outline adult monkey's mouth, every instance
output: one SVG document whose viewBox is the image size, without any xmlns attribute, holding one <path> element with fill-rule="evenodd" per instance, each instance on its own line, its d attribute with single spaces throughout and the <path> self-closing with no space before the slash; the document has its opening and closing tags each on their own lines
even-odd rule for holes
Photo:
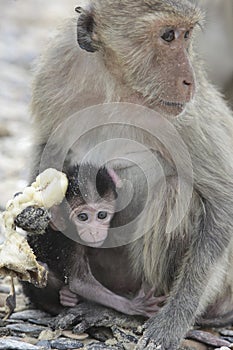
<svg viewBox="0 0 233 350">
<path fill-rule="evenodd" d="M 181 102 L 167 101 L 162 99 L 158 99 L 156 104 L 158 109 L 163 113 L 161 114 L 165 113 L 165 115 L 175 117 L 181 114 L 185 109 L 187 102 Z"/>
<path fill-rule="evenodd" d="M 169 107 L 173 107 L 181 109 L 184 109 L 186 104 L 186 103 L 177 102 L 173 102 L 160 99 L 159 102 L 161 105 Z"/>
</svg>

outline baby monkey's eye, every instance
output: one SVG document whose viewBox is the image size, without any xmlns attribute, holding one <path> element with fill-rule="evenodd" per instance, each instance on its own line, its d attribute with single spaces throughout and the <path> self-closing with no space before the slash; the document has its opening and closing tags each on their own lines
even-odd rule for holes
<svg viewBox="0 0 233 350">
<path fill-rule="evenodd" d="M 88 219 L 88 215 L 85 213 L 81 213 L 76 217 L 80 220 L 78 221 L 87 221 Z"/>
<path fill-rule="evenodd" d="M 106 218 L 107 218 L 108 213 L 105 211 L 102 211 L 98 212 L 98 219 L 102 220 Z"/>
<path fill-rule="evenodd" d="M 161 37 L 164 41 L 168 42 L 172 42 L 175 38 L 175 31 L 173 30 L 167 30 Z"/>
</svg>

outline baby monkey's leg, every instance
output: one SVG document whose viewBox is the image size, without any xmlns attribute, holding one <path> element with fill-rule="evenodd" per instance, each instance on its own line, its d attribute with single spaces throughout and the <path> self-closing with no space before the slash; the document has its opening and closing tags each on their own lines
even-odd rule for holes
<svg viewBox="0 0 233 350">
<path fill-rule="evenodd" d="M 71 306 L 67 304 L 74 304 L 75 300 L 74 294 L 86 299 L 93 301 L 129 315 L 141 315 L 146 317 L 150 317 L 160 309 L 161 305 L 166 299 L 164 296 L 160 297 L 154 297 L 154 289 L 145 294 L 143 287 L 142 287 L 137 296 L 132 299 L 125 298 L 112 292 L 106 288 L 99 282 L 95 278 L 92 274 L 87 256 L 81 250 L 85 251 L 84 248 L 80 246 L 80 251 L 78 262 L 79 266 L 74 266 L 69 280 L 69 287 L 70 295 L 64 288 L 60 292 L 60 300 L 63 305 L 66 300 L 66 306 Z M 77 302 L 79 301 L 77 297 Z"/>
</svg>

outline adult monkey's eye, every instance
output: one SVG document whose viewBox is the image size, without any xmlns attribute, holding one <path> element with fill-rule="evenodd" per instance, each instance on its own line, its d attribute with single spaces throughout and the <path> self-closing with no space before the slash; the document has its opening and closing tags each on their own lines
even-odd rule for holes
<svg viewBox="0 0 233 350">
<path fill-rule="evenodd" d="M 187 39 L 190 37 L 190 31 L 189 30 L 185 32 L 184 38 Z"/>
<path fill-rule="evenodd" d="M 168 42 L 172 42 L 175 38 L 175 31 L 173 30 L 167 30 L 161 37 L 164 41 Z"/>
<path fill-rule="evenodd" d="M 88 220 L 88 215 L 85 213 L 81 213 L 77 216 L 79 221 L 83 221 L 83 222 Z"/>
<path fill-rule="evenodd" d="M 98 219 L 102 220 L 106 218 L 108 214 L 106 211 L 100 211 L 98 214 Z"/>
</svg>

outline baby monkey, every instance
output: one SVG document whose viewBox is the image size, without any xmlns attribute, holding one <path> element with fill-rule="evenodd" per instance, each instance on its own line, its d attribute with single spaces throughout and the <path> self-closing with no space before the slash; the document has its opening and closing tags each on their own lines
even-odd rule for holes
<svg viewBox="0 0 233 350">
<path fill-rule="evenodd" d="M 132 300 L 114 293 L 102 285 L 94 276 L 90 268 L 88 255 L 91 248 L 100 248 L 104 243 L 108 237 L 110 225 L 116 209 L 117 187 L 121 187 L 121 181 L 113 169 L 108 169 L 104 167 L 98 168 L 90 164 L 84 164 L 81 166 L 75 165 L 64 170 L 68 179 L 68 187 L 65 199 L 62 204 L 51 209 L 51 219 L 45 233 L 50 241 L 51 253 L 48 257 L 39 257 L 37 258 L 48 265 L 49 275 L 48 285 L 54 284 L 54 278 L 63 281 L 63 285 L 59 287 L 59 296 L 60 304 L 66 307 L 74 307 L 82 298 L 99 303 L 106 306 L 129 315 L 141 315 L 149 317 L 156 313 L 160 308 L 160 304 L 164 302 L 165 297 L 154 297 L 154 290 L 145 293 L 143 285 L 135 297 Z M 56 259 L 62 267 L 60 268 L 52 265 Z M 18 220 L 18 226 L 25 229 L 22 224 L 22 220 Z M 59 233 L 59 241 L 54 238 L 57 230 Z"/>
</svg>

